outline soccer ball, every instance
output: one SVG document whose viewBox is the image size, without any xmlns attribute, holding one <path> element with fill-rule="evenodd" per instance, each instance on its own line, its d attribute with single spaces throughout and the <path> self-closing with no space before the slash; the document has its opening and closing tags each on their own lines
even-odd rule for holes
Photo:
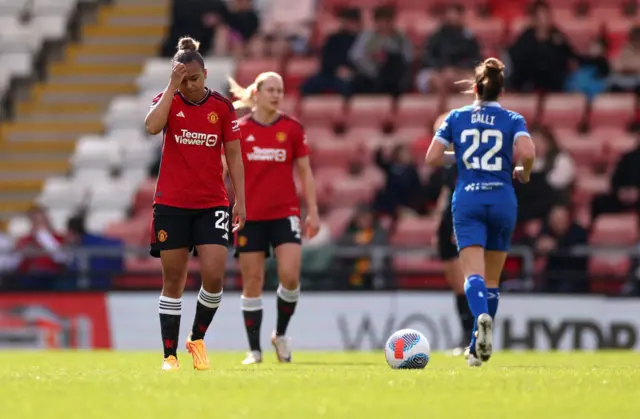
<svg viewBox="0 0 640 419">
<path fill-rule="evenodd" d="M 424 335 L 417 331 L 412 329 L 402 329 L 390 336 L 385 345 L 385 352 L 386 360 L 389 366 L 394 369 L 424 369 L 428 363 L 430 358 L 430 344 Z"/>
</svg>

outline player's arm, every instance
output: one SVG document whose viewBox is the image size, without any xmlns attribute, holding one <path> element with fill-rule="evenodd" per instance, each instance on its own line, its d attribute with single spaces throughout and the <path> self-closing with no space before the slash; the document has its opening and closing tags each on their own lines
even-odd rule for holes
<svg viewBox="0 0 640 419">
<path fill-rule="evenodd" d="M 450 113 L 443 121 L 437 129 L 426 155 L 425 160 L 426 164 L 432 166 L 448 166 L 456 163 L 455 154 L 453 151 L 447 151 L 451 146 L 453 138 L 451 127 L 451 121 L 453 113 Z"/>
<path fill-rule="evenodd" d="M 223 120 L 224 125 L 223 130 L 224 156 L 235 195 L 235 204 L 233 210 L 233 222 L 237 224 L 234 227 L 234 232 L 242 228 L 244 225 L 246 217 L 245 192 L 244 168 L 243 164 L 241 143 L 240 139 L 241 135 L 239 123 L 235 111 L 231 107 L 229 113 Z"/>
<path fill-rule="evenodd" d="M 320 228 L 320 222 L 317 202 L 316 187 L 310 160 L 309 155 L 309 149 L 304 129 L 300 126 L 299 131 L 294 139 L 293 147 L 296 169 L 299 177 L 302 184 L 303 192 L 307 209 L 307 216 L 305 222 L 305 228 L 307 237 L 312 238 L 316 236 Z"/>
<path fill-rule="evenodd" d="M 145 119 L 145 127 L 148 133 L 155 135 L 161 132 L 166 126 L 173 98 L 183 79 L 186 75 L 186 69 L 183 63 L 175 63 L 173 67 L 170 82 L 162 93 L 153 100 L 151 109 Z"/>
<path fill-rule="evenodd" d="M 517 177 L 520 181 L 525 183 L 529 181 L 530 176 L 535 160 L 535 146 L 526 128 L 524 118 L 520 117 L 517 121 L 516 133 L 514 135 L 514 152 L 516 157 L 516 161 L 520 161 L 522 165 L 514 170 L 514 177 Z"/>
</svg>

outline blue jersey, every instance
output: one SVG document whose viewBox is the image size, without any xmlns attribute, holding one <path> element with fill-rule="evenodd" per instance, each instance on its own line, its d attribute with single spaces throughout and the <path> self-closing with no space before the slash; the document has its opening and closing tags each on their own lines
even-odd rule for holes
<svg viewBox="0 0 640 419">
<path fill-rule="evenodd" d="M 451 111 L 436 133 L 434 139 L 448 146 L 452 143 L 455 152 L 458 171 L 458 177 L 454 199 L 464 199 L 468 192 L 475 202 L 493 202 L 498 196 L 513 195 L 512 173 L 513 169 L 513 146 L 518 136 L 529 135 L 524 118 L 520 114 L 504 109 L 496 102 L 477 102 L 471 105 Z"/>
<path fill-rule="evenodd" d="M 517 113 L 504 109 L 496 102 L 477 102 L 472 105 L 451 111 L 434 136 L 434 140 L 448 146 L 453 143 L 458 172 L 458 178 L 452 200 L 452 209 L 456 239 L 459 250 L 471 245 L 479 245 L 488 250 L 507 251 L 517 216 L 517 202 L 512 182 L 513 160 L 513 145 L 519 136 L 529 136 L 524 118 Z"/>
</svg>

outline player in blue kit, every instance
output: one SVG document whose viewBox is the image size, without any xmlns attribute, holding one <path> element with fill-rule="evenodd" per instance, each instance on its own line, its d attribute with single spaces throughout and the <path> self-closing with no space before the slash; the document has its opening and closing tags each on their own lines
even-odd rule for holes
<svg viewBox="0 0 640 419">
<path fill-rule="evenodd" d="M 512 182 L 512 177 L 523 183 L 528 183 L 534 161 L 535 149 L 523 117 L 517 113 L 502 108 L 497 100 L 504 88 L 504 64 L 495 58 L 489 58 L 476 67 L 472 91 L 477 99 L 473 104 L 451 111 L 436 133 L 426 156 L 426 163 L 433 166 L 457 164 L 458 177 L 452 199 L 452 210 L 455 234 L 463 273 L 465 277 L 465 294 L 475 321 L 469 352 L 468 362 L 470 366 L 479 366 L 490 359 L 492 352 L 492 335 L 493 319 L 497 312 L 499 296 L 499 281 L 506 258 L 517 217 L 517 201 Z M 514 159 L 523 165 L 513 168 Z M 454 152 L 445 151 L 453 143 Z"/>
</svg>

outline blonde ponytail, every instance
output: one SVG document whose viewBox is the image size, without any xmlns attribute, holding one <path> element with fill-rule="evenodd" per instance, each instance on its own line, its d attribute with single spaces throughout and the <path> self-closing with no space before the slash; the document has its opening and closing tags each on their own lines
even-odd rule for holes
<svg viewBox="0 0 640 419">
<path fill-rule="evenodd" d="M 234 109 L 251 108 L 254 106 L 253 94 L 256 87 L 255 82 L 248 87 L 244 88 L 237 83 L 232 77 L 228 77 L 228 81 L 230 85 L 230 91 L 233 96 L 237 99 L 233 103 Z"/>
<path fill-rule="evenodd" d="M 239 85 L 232 77 L 228 77 L 228 81 L 230 86 L 230 92 L 236 99 L 233 103 L 234 109 L 251 108 L 255 107 L 254 93 L 258 91 L 264 81 L 271 77 L 273 77 L 281 81 L 283 80 L 281 75 L 275 72 L 265 72 L 258 75 L 253 83 L 245 88 Z"/>
</svg>

